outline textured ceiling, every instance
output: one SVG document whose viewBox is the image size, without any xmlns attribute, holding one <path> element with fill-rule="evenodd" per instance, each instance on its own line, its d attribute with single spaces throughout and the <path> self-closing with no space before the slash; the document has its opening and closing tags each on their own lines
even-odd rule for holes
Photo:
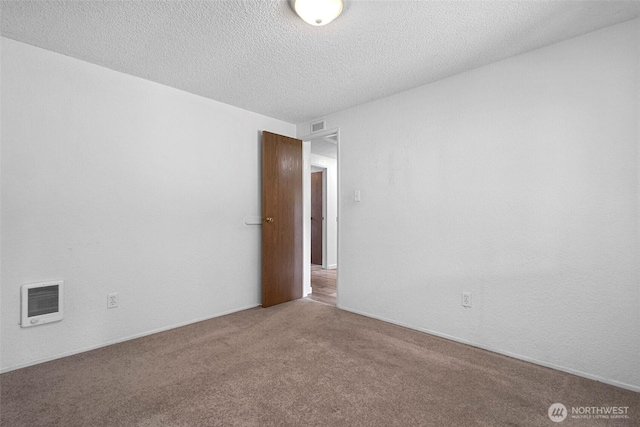
<svg viewBox="0 0 640 427">
<path fill-rule="evenodd" d="M 312 27 L 297 17 L 286 1 L 7 1 L 2 0 L 1 34 L 6 37 L 180 89 L 242 108 L 293 123 L 298 123 L 418 86 L 638 16 L 640 8 L 639 1 L 513 1 L 501 2 L 471 1 L 347 1 L 343 14 L 328 26 Z"/>
</svg>

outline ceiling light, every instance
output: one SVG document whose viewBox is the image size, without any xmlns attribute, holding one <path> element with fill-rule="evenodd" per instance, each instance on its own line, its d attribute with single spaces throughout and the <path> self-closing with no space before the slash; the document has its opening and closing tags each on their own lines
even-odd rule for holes
<svg viewBox="0 0 640 427">
<path fill-rule="evenodd" d="M 319 26 L 328 24 L 341 14 L 343 7 L 343 0 L 293 0 L 293 7 L 297 14 L 306 22 L 315 26 Z"/>
</svg>

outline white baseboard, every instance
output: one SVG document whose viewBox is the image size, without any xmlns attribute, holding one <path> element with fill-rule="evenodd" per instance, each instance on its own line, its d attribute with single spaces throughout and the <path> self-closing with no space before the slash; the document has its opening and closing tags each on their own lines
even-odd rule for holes
<svg viewBox="0 0 640 427">
<path fill-rule="evenodd" d="M 337 269 L 337 264 L 330 264 L 332 265 L 328 265 L 327 268 L 328 269 Z"/>
<path fill-rule="evenodd" d="M 625 383 L 569 368 L 542 361 L 522 355 L 476 343 L 456 337 L 379 316 L 346 307 L 339 304 L 337 308 L 360 315 L 422 332 L 503 355 L 582 377 L 636 392 L 640 392 L 640 386 Z M 260 306 L 260 303 L 230 310 L 201 318 L 137 334 L 95 345 L 20 364 L 0 369 L 0 374 L 69 356 L 154 334 L 233 313 L 253 308 Z"/>
<path fill-rule="evenodd" d="M 158 333 L 207 320 L 260 306 L 262 304 L 255 304 L 230 310 L 213 315 L 164 327 L 118 339 L 95 345 L 67 352 L 44 358 L 31 361 L 24 363 L 0 369 L 0 373 L 3 373 L 23 368 L 58 359 L 104 347 L 115 344 L 131 340 Z"/>
<path fill-rule="evenodd" d="M 367 317 L 415 330 L 450 340 L 510 357 L 545 367 L 593 380 L 632 391 L 636 392 L 640 392 L 640 386 L 620 382 L 570 368 L 553 364 L 522 355 L 480 344 L 456 337 L 397 321 L 346 307 L 339 304 L 337 308 L 350 312 Z"/>
</svg>

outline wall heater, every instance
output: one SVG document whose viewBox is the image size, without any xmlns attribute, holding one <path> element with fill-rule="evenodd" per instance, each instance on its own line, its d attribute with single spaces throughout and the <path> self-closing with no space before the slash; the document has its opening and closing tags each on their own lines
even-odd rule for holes
<svg viewBox="0 0 640 427">
<path fill-rule="evenodd" d="M 29 327 L 62 320 L 63 316 L 63 281 L 52 281 L 50 282 L 23 284 L 21 287 L 21 327 Z"/>
</svg>

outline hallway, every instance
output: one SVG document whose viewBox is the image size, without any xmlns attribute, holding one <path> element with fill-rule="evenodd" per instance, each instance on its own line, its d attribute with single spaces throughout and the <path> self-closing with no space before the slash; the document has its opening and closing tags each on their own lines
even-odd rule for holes
<svg viewBox="0 0 640 427">
<path fill-rule="evenodd" d="M 336 306 L 336 285 L 337 269 L 323 269 L 321 265 L 311 264 L 311 282 L 312 292 L 308 297 L 312 299 L 329 305 Z"/>
</svg>

